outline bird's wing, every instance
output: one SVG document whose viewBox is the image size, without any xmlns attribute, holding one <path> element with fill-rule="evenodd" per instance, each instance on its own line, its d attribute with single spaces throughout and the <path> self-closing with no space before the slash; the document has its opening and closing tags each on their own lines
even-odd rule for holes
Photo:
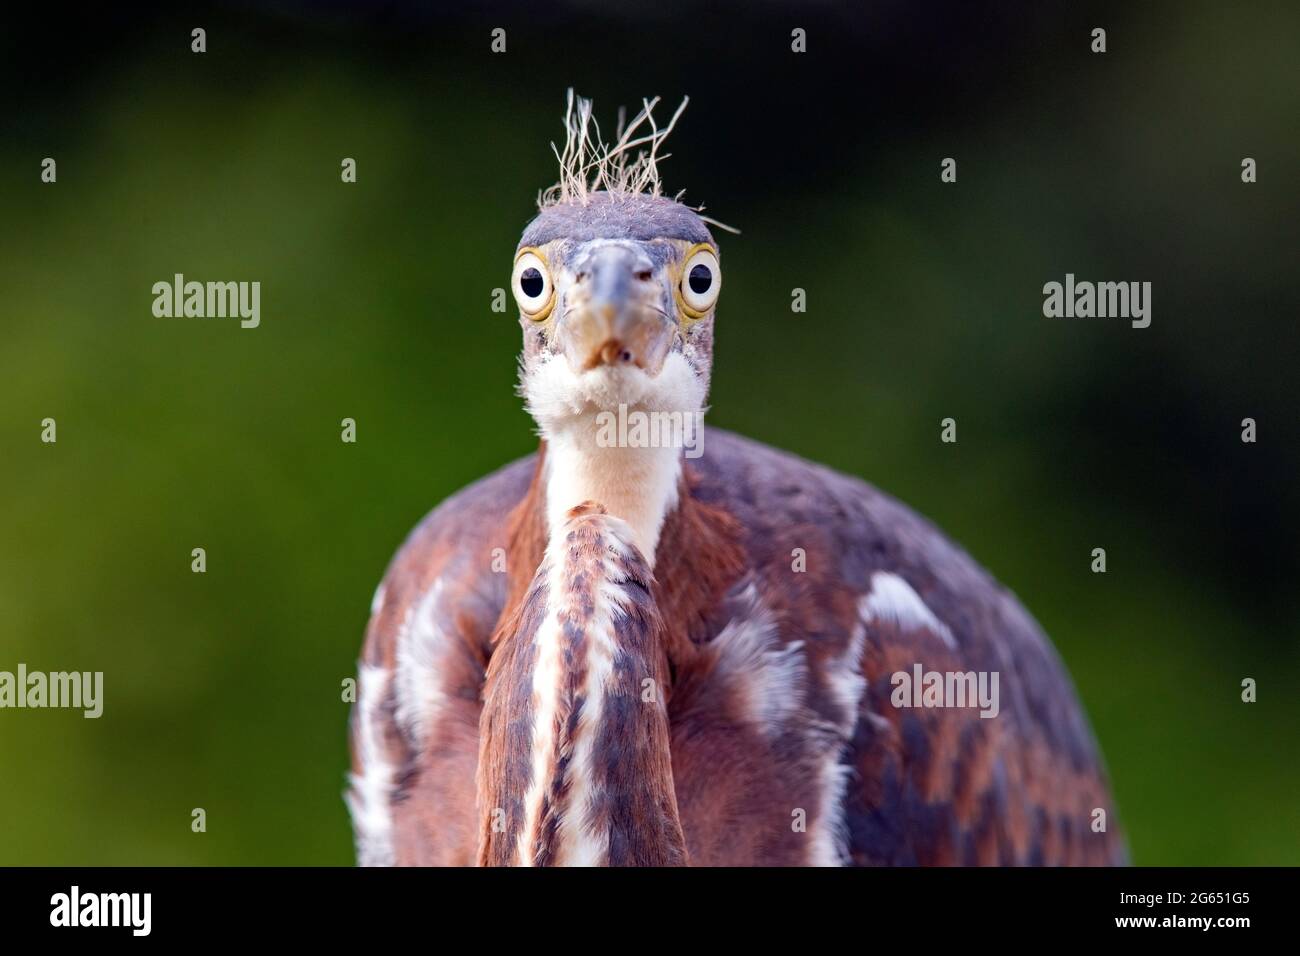
<svg viewBox="0 0 1300 956">
<path fill-rule="evenodd" d="M 860 864 L 1116 863 L 1126 856 L 1101 759 L 1070 680 L 1049 641 L 1015 597 L 922 517 L 865 483 L 751 441 L 710 428 L 705 434 L 704 455 L 696 464 L 700 497 L 732 513 L 745 529 L 748 564 L 760 598 L 779 622 L 782 641 L 802 643 L 809 667 L 809 705 L 842 735 L 844 774 L 829 768 L 824 777 L 842 788 L 841 818 L 822 824 L 835 834 L 840 859 Z M 915 683 L 919 664 L 922 684 L 935 672 L 954 690 L 996 690 L 997 706 L 929 706 L 925 698 L 901 697 L 903 683 Z"/>
<path fill-rule="evenodd" d="M 353 818 L 359 862 L 364 865 L 468 865 L 474 862 L 477 846 L 475 787 L 481 694 L 491 634 L 506 598 L 506 517 L 526 492 L 534 468 L 532 455 L 486 477 L 446 500 L 417 526 L 392 561 L 376 593 L 359 667 L 359 689 L 351 720 L 352 776 L 347 799 Z"/>
<path fill-rule="evenodd" d="M 866 682 L 852 747 L 856 774 L 846 796 L 846 821 L 855 862 L 926 864 L 1102 865 L 1125 862 L 1125 851 L 1100 754 L 1070 678 L 1046 635 L 1014 596 L 932 526 L 895 501 L 869 487 L 860 492 L 855 516 L 867 548 L 883 558 L 858 609 L 867 633 L 861 671 Z M 929 705 L 926 683 L 944 706 Z"/>
<path fill-rule="evenodd" d="M 854 862 L 935 865 L 1103 865 L 1124 862 L 1124 849 L 1103 768 L 1089 728 L 1069 680 L 1049 644 L 1013 597 L 990 582 L 990 593 L 958 612 L 935 590 L 923 599 L 947 633 L 913 616 L 866 613 L 865 684 L 851 750 L 855 774 L 846 794 L 845 817 Z M 936 696 L 940 685 L 934 675 L 943 675 L 945 707 L 928 706 L 926 682 Z M 948 707 L 954 693 L 975 693 L 976 706 Z"/>
</svg>

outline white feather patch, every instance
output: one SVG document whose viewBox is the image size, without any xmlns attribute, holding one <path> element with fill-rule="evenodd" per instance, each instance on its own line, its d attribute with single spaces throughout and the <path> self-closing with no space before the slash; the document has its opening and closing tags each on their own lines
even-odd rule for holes
<svg viewBox="0 0 1300 956">
<path fill-rule="evenodd" d="M 801 640 L 782 645 L 773 615 L 758 595 L 756 587 L 751 583 L 739 596 L 740 612 L 733 617 L 711 643 L 718 653 L 717 668 L 723 678 L 741 694 L 748 719 L 770 737 L 781 733 L 791 719 L 801 711 L 805 704 L 808 678 L 808 670 Z"/>
<path fill-rule="evenodd" d="M 844 814 L 844 800 L 853 769 L 841 761 L 846 744 L 830 753 L 823 762 L 820 770 L 819 809 L 810 834 L 812 843 L 809 856 L 809 865 L 821 867 L 834 867 L 845 866 L 850 862 L 848 846 L 849 836 Z"/>
<path fill-rule="evenodd" d="M 820 771 L 820 804 L 812 834 L 811 866 L 843 866 L 849 863 L 849 835 L 844 813 L 844 801 L 853 771 L 842 759 L 854 734 L 867 682 L 861 668 L 866 636 L 867 597 L 863 597 L 858 604 L 859 621 L 855 625 L 842 655 L 828 663 L 825 675 L 831 696 L 841 715 L 835 726 L 842 744 L 826 756 Z"/>
<path fill-rule="evenodd" d="M 901 576 L 888 572 L 879 571 L 873 574 L 871 591 L 865 602 L 866 615 L 869 620 L 893 623 L 906 630 L 929 630 L 941 639 L 948 647 L 956 649 L 957 643 L 950 629 L 938 619 L 915 591 Z"/>
<path fill-rule="evenodd" d="M 396 769 L 387 757 L 379 715 L 391 675 L 386 668 L 362 664 L 359 669 L 358 722 L 356 738 L 361 772 L 349 774 L 351 788 L 345 797 L 353 820 L 358 862 L 362 866 L 392 866 L 395 860 L 393 844 L 390 799 Z"/>
<path fill-rule="evenodd" d="M 448 638 L 439 626 L 440 603 L 444 581 L 439 577 L 413 608 L 409 609 L 396 637 L 396 653 L 395 716 L 403 730 L 418 747 L 424 743 L 430 726 L 446 704 L 447 696 L 442 683 L 442 659 L 449 646 Z"/>
</svg>

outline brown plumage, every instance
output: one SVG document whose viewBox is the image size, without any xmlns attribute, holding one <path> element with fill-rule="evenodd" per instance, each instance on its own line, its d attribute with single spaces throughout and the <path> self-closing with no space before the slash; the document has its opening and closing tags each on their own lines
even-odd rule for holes
<svg viewBox="0 0 1300 956">
<path fill-rule="evenodd" d="M 556 549 L 542 560 L 532 586 L 495 635 L 495 647 L 486 680 L 479 767 L 480 865 L 503 865 L 516 861 L 522 837 L 528 859 L 538 866 L 566 863 L 566 848 L 558 828 L 576 815 L 574 776 L 567 771 L 580 746 L 610 759 L 593 763 L 590 813 L 585 825 L 610 833 L 606 862 L 660 866 L 684 864 L 685 852 L 669 757 L 667 714 L 663 704 L 668 668 L 663 620 L 651 595 L 651 574 L 621 523 L 596 504 L 583 504 L 571 510 Z M 540 757 L 546 782 L 531 818 L 519 799 L 528 791 L 528 771 L 515 776 L 513 762 L 530 750 L 515 745 L 517 729 L 540 719 L 533 690 L 538 653 L 537 637 L 547 623 L 546 607 L 558 608 L 552 624 L 560 633 L 557 681 L 560 704 L 551 716 L 551 741 Z M 591 643 L 601 640 L 598 612 L 603 587 L 617 591 L 622 614 L 613 651 L 611 681 L 598 720 L 587 720 L 585 688 Z"/>
<path fill-rule="evenodd" d="M 1123 862 L 1124 850 L 1098 752 L 1067 676 L 1047 640 L 1016 599 L 926 521 L 865 483 L 719 430 L 692 431 L 707 397 L 721 275 L 717 244 L 697 213 L 660 196 L 653 152 L 663 139 L 657 131 L 647 160 L 627 156 L 637 138 L 623 130 L 615 147 L 565 148 L 564 181 L 523 234 L 512 279 L 523 337 L 520 390 L 544 438 L 539 452 L 463 489 L 427 516 L 397 553 L 375 598 L 360 665 L 360 694 L 353 714 L 351 807 L 361 863 L 424 865 L 677 865 L 1096 864 Z M 606 428 L 615 412 L 677 427 L 667 444 Z M 583 103 L 567 117 L 569 138 L 584 136 L 590 108 Z"/>
<path fill-rule="evenodd" d="M 719 431 L 708 431 L 708 454 L 691 468 L 691 505 L 667 520 L 661 549 L 686 567 L 658 566 L 651 590 L 680 628 L 669 681 L 672 775 L 688 854 L 693 865 L 805 864 L 813 862 L 809 834 L 822 799 L 819 763 L 843 745 L 847 780 L 842 803 L 849 863 L 861 864 L 1103 864 L 1123 861 L 1124 853 L 1100 760 L 1068 679 L 1038 628 L 1012 597 L 926 522 L 868 485 Z M 524 597 L 508 608 L 505 575 L 492 573 L 492 549 L 505 546 L 511 575 L 538 559 L 545 546 L 520 528 L 536 522 L 540 470 L 533 458 L 517 462 L 449 499 L 416 529 L 386 574 L 383 601 L 368 630 L 362 663 L 393 669 L 400 624 L 441 577 L 445 582 L 434 616 L 442 623 L 444 712 L 420 744 L 397 723 L 391 698 L 378 708 L 396 770 L 389 800 L 393 821 L 392 863 L 464 865 L 478 861 L 482 821 L 476 809 L 481 693 L 499 616 L 505 631 L 535 629 L 512 623 L 527 615 Z M 712 641 L 745 607 L 749 588 L 769 598 L 772 652 L 801 642 L 808 674 L 773 735 L 760 731 L 745 715 L 743 678 L 721 668 Z M 865 689 L 855 714 L 841 714 L 828 690 L 832 669 L 850 647 L 859 601 L 877 570 L 904 577 L 957 638 L 956 651 L 926 632 L 880 622 L 865 627 L 860 660 Z M 997 719 L 985 721 L 968 709 L 900 709 L 890 705 L 890 675 L 918 661 L 935 670 L 997 670 L 1016 686 Z M 714 552 L 705 535 L 733 535 L 735 552 L 717 565 L 700 557 Z M 789 552 L 796 546 L 808 551 L 807 572 L 793 574 Z M 1107 810 L 1108 832 L 1092 832 L 1093 809 Z M 804 833 L 792 830 L 792 810 L 810 813 Z M 499 669 L 518 669 L 515 647 Z M 514 767 L 520 800 L 526 767 Z"/>
</svg>

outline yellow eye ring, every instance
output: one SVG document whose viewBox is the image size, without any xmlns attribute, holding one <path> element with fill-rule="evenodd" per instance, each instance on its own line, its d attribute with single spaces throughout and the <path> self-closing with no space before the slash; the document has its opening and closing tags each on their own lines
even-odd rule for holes
<svg viewBox="0 0 1300 956">
<path fill-rule="evenodd" d="M 541 250 L 533 247 L 526 247 L 518 251 L 512 271 L 511 286 L 517 303 L 524 316 L 535 322 L 544 321 L 552 311 L 555 301 L 555 288 L 549 267 Z"/>
<path fill-rule="evenodd" d="M 683 257 L 679 280 L 676 289 L 676 295 L 679 307 L 684 316 L 692 320 L 702 319 L 713 309 L 720 293 L 721 283 L 721 272 L 716 251 L 710 243 L 698 243 L 688 249 Z"/>
</svg>

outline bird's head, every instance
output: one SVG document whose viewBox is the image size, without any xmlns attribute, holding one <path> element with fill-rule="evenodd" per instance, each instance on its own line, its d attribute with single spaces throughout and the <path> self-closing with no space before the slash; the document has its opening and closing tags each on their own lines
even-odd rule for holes
<svg viewBox="0 0 1300 956">
<path fill-rule="evenodd" d="M 543 432 L 569 419 L 624 406 L 646 410 L 691 413 L 701 411 L 707 393 L 712 355 L 714 313 L 721 287 L 720 253 L 704 219 L 694 210 L 659 193 L 655 151 L 672 127 L 653 128 L 651 101 L 610 147 L 592 138 L 589 101 L 571 99 L 566 124 L 569 139 L 561 156 L 561 182 L 543 195 L 539 215 L 526 227 L 515 253 L 511 282 L 522 325 L 521 391 Z M 632 159 L 631 147 L 648 145 Z M 649 121 L 652 132 L 637 133 Z"/>
</svg>

